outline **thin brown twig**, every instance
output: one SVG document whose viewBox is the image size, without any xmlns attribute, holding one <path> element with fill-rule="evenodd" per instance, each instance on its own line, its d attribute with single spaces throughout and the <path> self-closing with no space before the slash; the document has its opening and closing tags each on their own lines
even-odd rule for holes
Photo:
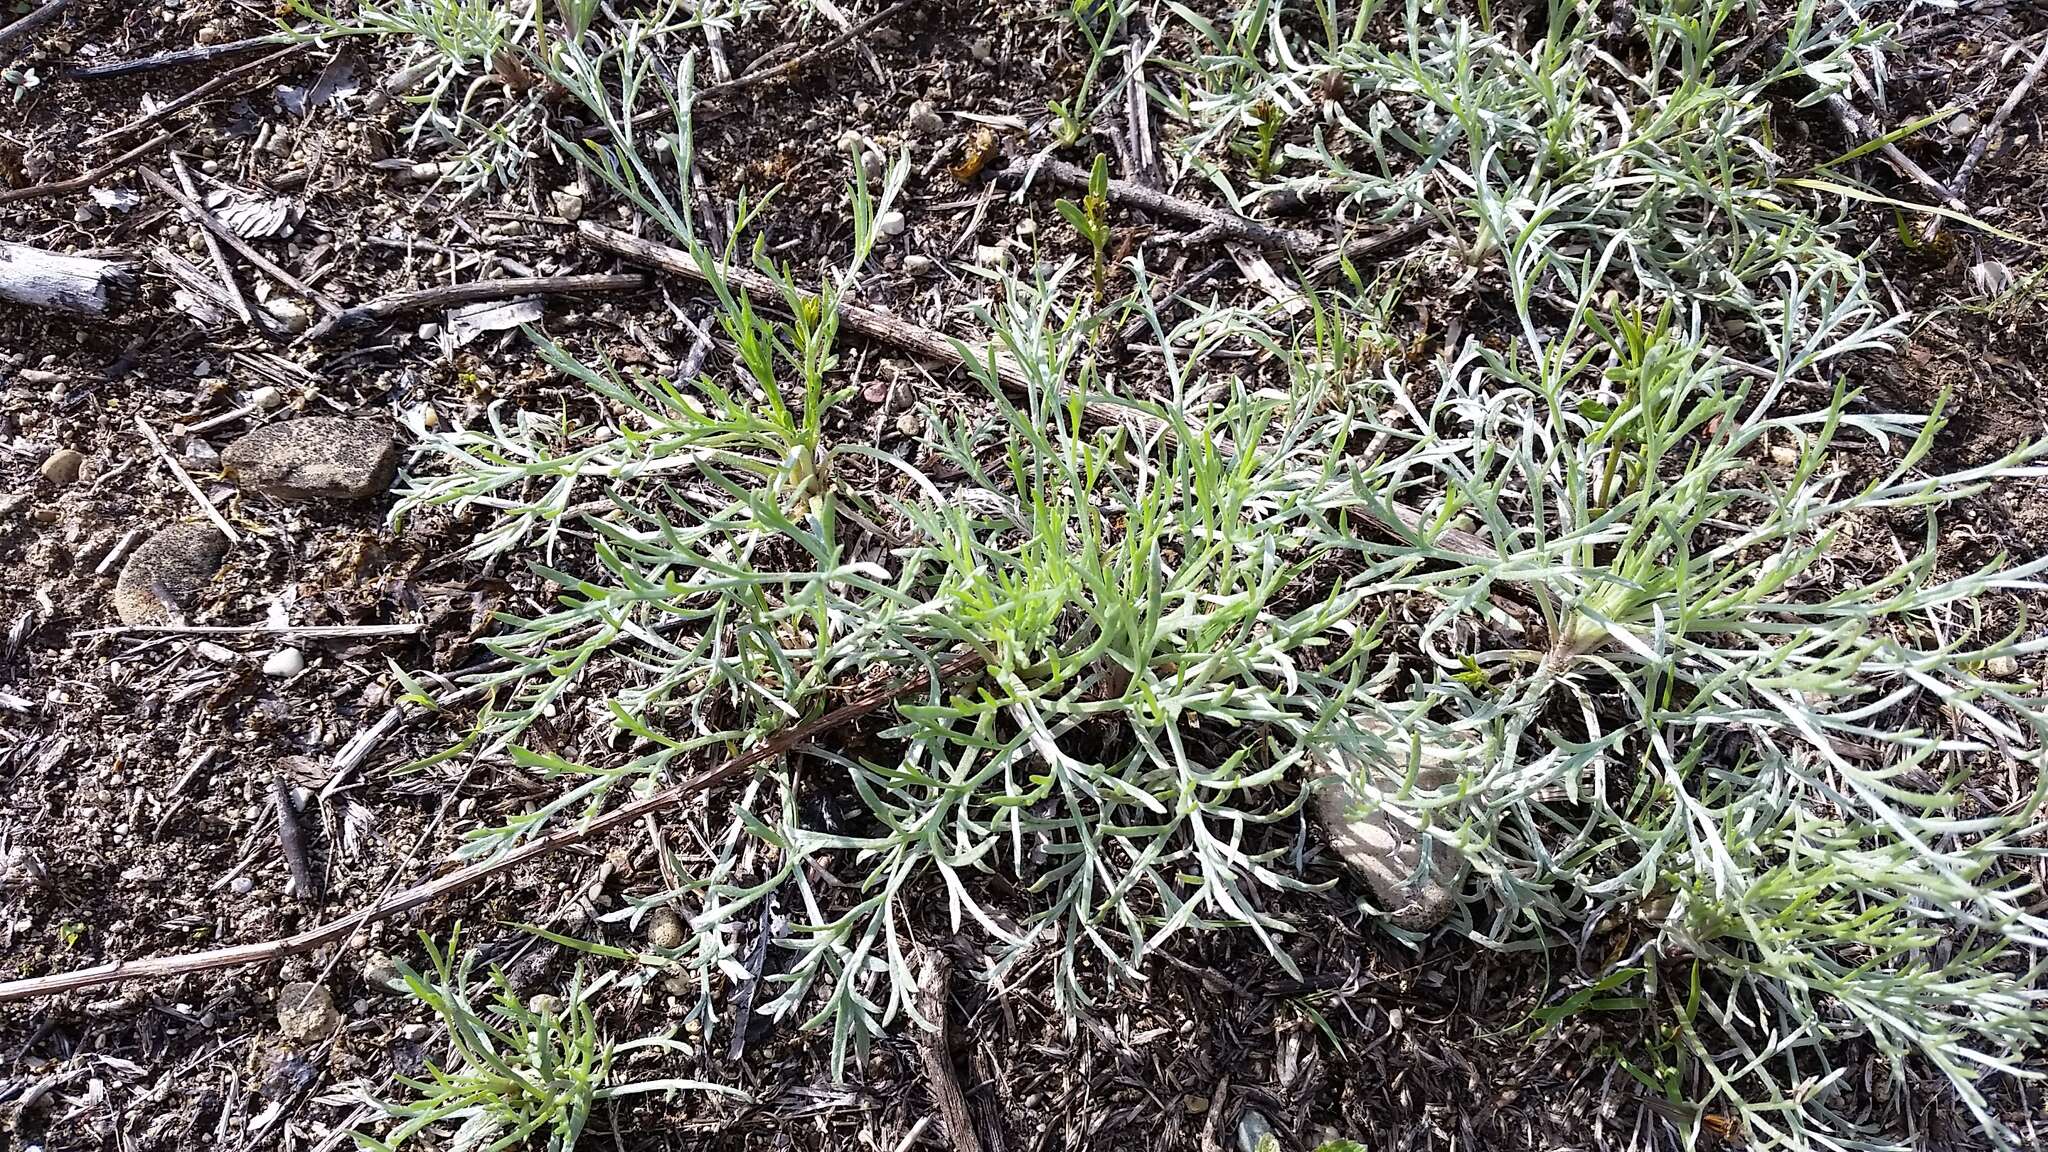
<svg viewBox="0 0 2048 1152">
<path fill-rule="evenodd" d="M 116 128 L 87 139 L 80 147 L 91 147 L 153 124 L 196 103 L 222 88 L 234 83 L 252 73 L 284 60 L 308 47 L 312 40 L 288 46 L 280 51 L 225 71 L 185 95 Z"/>
<path fill-rule="evenodd" d="M 422 622 L 364 625 L 126 625 L 80 631 L 70 634 L 77 637 L 108 636 L 250 636 L 254 635 L 316 639 L 338 639 L 384 637 L 416 635 L 425 629 Z"/>
<path fill-rule="evenodd" d="M 107 162 L 77 176 L 58 181 L 0 192 L 0 205 L 9 204 L 82 190 L 170 142 L 177 134 L 176 130 L 163 133 Z"/>
<path fill-rule="evenodd" d="M 230 307 L 244 324 L 255 325 L 254 317 L 234 275 L 233 268 L 218 237 L 210 232 L 203 232 L 203 238 Z M 168 154 L 173 171 L 183 192 L 196 203 L 198 194 L 187 167 L 175 150 Z"/>
<path fill-rule="evenodd" d="M 168 450 L 155 430 L 141 414 L 134 415 L 134 423 L 148 441 L 155 452 L 203 512 L 232 544 L 240 543 L 240 535 L 197 486 L 185 470 Z"/>
<path fill-rule="evenodd" d="M 318 340 L 335 330 L 365 326 L 407 312 L 430 310 L 448 306 L 502 300 L 535 295 L 573 295 L 617 291 L 632 291 L 646 287 L 649 279 L 643 275 L 593 274 L 513 278 L 447 285 L 395 293 L 347 309 L 322 321 L 307 333 L 307 340 Z"/>
<path fill-rule="evenodd" d="M 1934 177 L 1890 142 L 1885 142 L 1879 149 L 1895 171 L 1917 184 L 1944 207 L 1957 212 L 1966 211 L 1966 206 L 1949 187 Z M 1825 102 L 1852 140 L 1861 143 L 1877 139 L 1882 135 L 1869 126 L 1849 102 L 1839 94 L 1830 94 Z"/>
<path fill-rule="evenodd" d="M 1330 250 L 1330 241 L 1317 232 L 1271 225 L 1223 209 L 1181 198 L 1134 181 L 1113 178 L 1107 183 L 1110 200 L 1133 206 L 1154 215 L 1177 217 L 1256 244 L 1304 258 L 1320 256 Z M 1017 159 L 1002 171 L 1000 179 L 1014 184 L 1039 175 L 1069 187 L 1087 189 L 1092 173 L 1076 165 L 1050 157 Z"/>
<path fill-rule="evenodd" d="M 915 1030 L 919 1054 L 926 1076 L 927 1088 L 954 1152 L 983 1152 L 951 1055 L 950 996 L 951 961 L 941 950 L 927 944 L 918 948 L 917 1013 L 931 1028 Z"/>
<path fill-rule="evenodd" d="M 0 28 L 0 46 L 4 46 L 12 41 L 33 31 L 58 16 L 72 4 L 75 0 L 49 0 L 44 5 Z"/>
<path fill-rule="evenodd" d="M 138 170 L 145 180 L 180 206 L 202 226 L 267 275 L 313 301 L 315 305 L 332 316 L 343 312 L 342 307 L 334 300 L 303 282 L 257 251 L 198 202 L 180 191 L 151 169 L 146 167 Z"/>
<path fill-rule="evenodd" d="M 87 968 L 0 983 L 0 1003 L 66 993 L 129 980 L 166 978 L 276 960 L 305 953 L 345 939 L 363 927 L 418 908 L 515 867 L 669 808 L 822 734 L 848 724 L 903 695 L 931 684 L 933 673 L 921 672 L 868 690 L 818 719 L 782 730 L 754 748 L 660 792 L 622 806 L 582 824 L 526 843 L 495 859 L 472 864 L 377 901 L 366 908 L 291 936 L 198 952 L 111 962 Z M 943 682 L 982 666 L 982 656 L 970 653 L 954 657 L 938 668 L 937 677 Z"/>
<path fill-rule="evenodd" d="M 1949 186 L 1958 198 L 1966 197 L 1977 166 L 1981 163 L 1991 143 L 2024 99 L 2048 64 L 2048 43 L 2044 45 L 2031 65 L 1988 123 L 1976 133 L 1963 159 L 1950 179 Z M 1937 216 L 1930 231 L 1938 231 L 1943 220 Z"/>
<path fill-rule="evenodd" d="M 272 779 L 272 800 L 277 816 L 280 847 L 292 879 L 294 894 L 302 903 L 315 904 L 319 898 L 317 884 L 296 812 L 293 806 L 290 785 L 281 774 Z"/>
<path fill-rule="evenodd" d="M 75 80 L 111 79 L 194 63 L 202 63 L 266 47 L 271 47 L 294 42 L 276 34 L 162 52 L 144 57 L 116 61 L 70 69 L 63 73 L 64 79 Z"/>
<path fill-rule="evenodd" d="M 963 368 L 968 361 L 954 340 L 889 314 L 843 299 L 838 304 L 840 321 L 855 332 L 905 348 L 933 360 Z M 689 253 L 592 221 L 582 221 L 577 225 L 580 235 L 594 247 L 625 257 L 629 260 L 706 284 L 711 278 Z M 783 300 L 782 287 L 768 275 L 746 268 L 728 266 L 718 269 L 719 276 L 762 303 L 775 304 Z M 1029 384 L 1020 366 L 1008 357 L 993 351 L 995 370 L 1007 386 L 1022 388 Z"/>
</svg>

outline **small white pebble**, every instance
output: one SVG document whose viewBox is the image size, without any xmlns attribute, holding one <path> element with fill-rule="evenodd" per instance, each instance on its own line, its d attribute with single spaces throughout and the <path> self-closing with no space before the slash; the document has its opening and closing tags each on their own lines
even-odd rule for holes
<svg viewBox="0 0 2048 1152">
<path fill-rule="evenodd" d="M 903 213 L 894 210 L 884 213 L 876 219 L 875 226 L 879 235 L 888 238 L 899 236 L 906 230 L 907 222 Z"/>
<path fill-rule="evenodd" d="M 245 874 L 234 878 L 230 885 L 230 889 L 233 894 L 239 896 L 245 896 L 251 893 L 254 887 L 254 880 Z"/>
<path fill-rule="evenodd" d="M 271 654 L 262 667 L 263 674 L 275 678 L 287 678 L 297 675 L 305 669 L 305 658 L 296 648 L 283 647 Z"/>
</svg>

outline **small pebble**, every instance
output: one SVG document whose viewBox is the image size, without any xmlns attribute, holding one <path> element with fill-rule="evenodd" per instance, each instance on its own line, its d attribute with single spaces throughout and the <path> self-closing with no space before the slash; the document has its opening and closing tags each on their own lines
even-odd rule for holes
<svg viewBox="0 0 2048 1152">
<path fill-rule="evenodd" d="M 263 674 L 270 677 L 282 679 L 297 675 L 305 669 L 305 658 L 296 648 L 284 647 L 277 650 L 268 657 L 262 667 Z"/>
<path fill-rule="evenodd" d="M 233 894 L 239 896 L 249 895 L 254 890 L 254 882 L 252 878 L 246 875 L 241 875 L 234 878 L 230 885 L 230 889 Z"/>
<path fill-rule="evenodd" d="M 263 308 L 274 319 L 289 332 L 296 333 L 304 332 L 310 325 L 310 316 L 306 309 L 293 300 L 283 297 L 274 297 L 264 303 Z"/>
<path fill-rule="evenodd" d="M 920 254 L 911 254 L 904 257 L 903 267 L 906 272 L 914 276 L 924 274 L 930 270 L 934 262 L 930 257 Z"/>
<path fill-rule="evenodd" d="M 1993 678 L 2001 680 L 2012 680 L 2018 678 L 2019 668 L 2017 657 L 2010 655 L 2001 655 L 1990 659 L 1986 664 L 1986 671 Z"/>
<path fill-rule="evenodd" d="M 943 130 L 944 122 L 929 101 L 920 100 L 912 103 L 908 116 L 908 125 L 913 132 L 922 135 L 934 135 Z"/>
<path fill-rule="evenodd" d="M 54 484 L 61 486 L 73 483 L 78 477 L 84 458 L 81 452 L 68 448 L 60 448 L 50 454 L 41 465 L 40 472 L 44 478 Z"/>
<path fill-rule="evenodd" d="M 1239 1113 L 1236 1125 L 1236 1140 L 1240 1152 L 1264 1152 L 1270 1148 L 1277 1148 L 1277 1138 L 1268 1119 L 1255 1110 L 1247 1109 Z"/>
<path fill-rule="evenodd" d="M 249 401 L 260 409 L 269 410 L 279 407 L 283 402 L 282 393 L 275 387 L 266 385 L 259 387 L 250 393 Z"/>
<path fill-rule="evenodd" d="M 399 1029 L 399 1034 L 402 1039 L 416 1044 L 425 1042 L 432 1037 L 432 1027 L 423 1023 L 414 1022 L 406 1024 Z"/>
<path fill-rule="evenodd" d="M 896 426 L 899 433 L 907 437 L 915 437 L 922 433 L 924 425 L 921 415 L 915 411 L 906 411 L 897 419 Z"/>
<path fill-rule="evenodd" d="M 384 990 L 402 978 L 394 961 L 386 952 L 374 951 L 365 956 L 362 969 L 362 976 L 366 985 L 379 990 Z"/>
<path fill-rule="evenodd" d="M 681 917 L 668 907 L 656 908 L 649 916 L 646 929 L 648 943 L 658 949 L 677 949 L 684 943 L 685 931 Z"/>
<path fill-rule="evenodd" d="M 883 213 L 876 221 L 876 230 L 882 238 L 893 238 L 899 236 L 906 230 L 907 222 L 903 213 L 894 210 Z"/>
</svg>

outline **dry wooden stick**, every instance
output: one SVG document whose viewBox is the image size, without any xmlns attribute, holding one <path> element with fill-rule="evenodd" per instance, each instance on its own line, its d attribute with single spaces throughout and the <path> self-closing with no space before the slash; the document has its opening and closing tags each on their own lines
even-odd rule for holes
<svg viewBox="0 0 2048 1152">
<path fill-rule="evenodd" d="M 855 332 L 905 348 L 926 358 L 961 367 L 967 365 L 967 358 L 953 340 L 887 313 L 841 299 L 838 305 L 840 321 Z M 688 252 L 651 241 L 591 220 L 578 223 L 579 234 L 592 246 L 657 269 L 708 284 L 711 279 Z M 783 299 L 783 287 L 765 274 L 746 268 L 726 266 L 718 270 L 721 278 L 763 303 L 775 304 Z M 1021 389 L 1030 385 L 1021 368 L 1013 359 L 992 350 L 996 372 L 1006 385 Z"/>
<path fill-rule="evenodd" d="M 303 903 L 316 904 L 319 898 L 317 883 L 291 797 L 291 788 L 282 775 L 273 778 L 272 801 L 277 815 L 280 846 L 291 877 L 296 898 Z"/>
<path fill-rule="evenodd" d="M 292 42 L 278 34 L 162 52 L 144 57 L 70 69 L 63 74 L 66 79 L 82 80 L 115 78 L 192 63 L 201 63 L 253 50 Z"/>
<path fill-rule="evenodd" d="M 950 1052 L 949 990 L 952 961 L 938 948 L 923 944 L 918 965 L 917 1014 L 932 1026 L 930 1030 L 916 1029 L 916 1040 L 930 1095 L 955 1152 L 983 1152 Z"/>
<path fill-rule="evenodd" d="M 79 631 L 71 634 L 78 637 L 107 636 L 268 636 L 325 639 L 373 638 L 415 635 L 424 630 L 424 623 L 407 623 L 352 625 L 125 625 Z"/>
<path fill-rule="evenodd" d="M 1269 248 L 1307 259 L 1327 253 L 1331 243 L 1319 233 L 1267 224 L 1216 207 L 1187 200 L 1132 181 L 1111 178 L 1108 189 L 1110 198 L 1156 215 L 1176 217 Z M 1091 171 L 1061 160 L 1047 157 L 1014 159 L 1000 175 L 1005 182 L 1018 183 L 1030 178 L 1034 173 L 1070 187 L 1086 189 L 1090 184 Z"/>
<path fill-rule="evenodd" d="M 2016 110 L 2048 64 L 2048 45 L 2044 45 L 2020 81 L 1987 124 L 1979 130 L 1951 179 L 1949 186 L 1958 198 L 1966 197 L 1975 171 L 2002 127 Z M 1929 230 L 1930 235 L 1939 231 L 1944 220 L 1935 216 Z"/>
<path fill-rule="evenodd" d="M 925 357 L 961 368 L 969 362 L 957 341 L 873 309 L 843 300 L 837 303 L 842 324 L 868 337 L 891 343 Z M 1421 537 L 1448 553 L 1488 561 L 1498 560 L 1498 551 L 1477 534 L 1451 528 L 1429 529 L 1429 518 L 1418 510 L 1390 499 L 1385 511 L 1360 505 L 1359 510 L 1402 539 Z M 587 243 L 652 267 L 708 284 L 709 276 L 689 253 L 593 222 L 583 220 L 577 227 Z M 1162 421 L 1121 405 L 1088 402 L 1083 416 L 1095 426 L 1121 426 L 1140 436 L 1172 436 L 1172 431 Z M 774 304 L 782 300 L 782 286 L 764 274 L 745 268 L 721 267 L 718 275 L 762 303 Z M 1002 386 L 1015 392 L 1028 393 L 1034 385 L 1014 359 L 992 347 L 986 352 Z M 1218 438 L 1218 449 L 1227 453 L 1236 451 L 1227 441 Z"/>
<path fill-rule="evenodd" d="M 0 46 L 4 46 L 14 40 L 23 36 L 55 18 L 72 4 L 75 0 L 49 0 L 44 5 L 0 28 Z"/>
<path fill-rule="evenodd" d="M 215 266 L 216 273 L 225 292 L 225 296 L 231 309 L 244 324 L 254 325 L 253 315 L 234 275 L 233 268 L 218 237 L 209 231 L 203 233 L 204 243 Z M 169 154 L 170 163 L 185 195 L 197 203 L 198 194 L 184 161 L 174 151 Z"/>
<path fill-rule="evenodd" d="M 1953 211 L 1965 212 L 1966 206 L 1949 187 L 1931 175 L 1892 143 L 1888 142 L 1881 146 L 1880 151 L 1895 170 L 1917 184 L 1943 206 Z M 1830 94 L 1826 100 L 1827 106 L 1853 140 L 1865 142 L 1882 136 L 1867 125 L 1849 102 L 1838 94 Z"/>
<path fill-rule="evenodd" d="M 156 453 L 163 461 L 203 512 L 232 544 L 238 544 L 241 540 L 239 534 L 206 497 L 166 447 L 154 429 L 138 412 L 134 417 L 134 423 L 147 439 Z"/>
<path fill-rule="evenodd" d="M 219 89 L 270 65 L 280 62 L 308 47 L 312 42 L 308 41 L 288 46 L 280 51 L 225 71 L 215 78 L 200 85 L 184 96 L 116 128 L 87 139 L 80 147 L 90 147 L 148 126 L 170 115 L 193 105 Z"/>
<path fill-rule="evenodd" d="M 0 192 L 0 205 L 35 199 L 82 190 L 161 147 L 176 137 L 177 132 L 165 132 L 123 154 L 78 176 L 54 182 Z"/>
<path fill-rule="evenodd" d="M 107 963 L 77 970 L 0 983 L 0 1003 L 71 992 L 129 980 L 168 978 L 297 956 L 346 939 L 362 927 L 423 906 L 517 866 L 672 807 L 806 741 L 850 723 L 905 694 L 931 684 L 931 673 L 921 673 L 867 690 L 844 705 L 812 721 L 784 729 L 747 752 L 727 760 L 665 790 L 620 807 L 582 824 L 529 842 L 493 860 L 475 863 L 394 894 L 359 911 L 289 937 L 198 952 Z M 953 658 L 937 670 L 942 681 L 981 667 L 982 657 L 971 653 Z"/>
<path fill-rule="evenodd" d="M 514 278 L 447 285 L 390 294 L 362 305 L 350 307 L 322 321 L 307 333 L 307 340 L 318 340 L 338 328 L 362 327 L 402 313 L 534 295 L 571 295 L 615 291 L 631 291 L 647 287 L 648 278 L 638 274 L 595 274 Z"/>
<path fill-rule="evenodd" d="M 311 300 L 331 317 L 344 310 L 337 302 L 287 272 L 256 250 L 191 197 L 184 194 L 152 170 L 146 167 L 138 170 L 145 180 L 180 206 L 206 229 L 267 275 Z"/>
</svg>

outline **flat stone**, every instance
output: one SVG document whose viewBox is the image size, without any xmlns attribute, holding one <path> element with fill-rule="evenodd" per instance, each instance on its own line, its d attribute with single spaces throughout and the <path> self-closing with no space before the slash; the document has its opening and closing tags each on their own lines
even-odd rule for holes
<svg viewBox="0 0 2048 1152">
<path fill-rule="evenodd" d="M 291 983 L 280 988 L 277 1001 L 280 1032 L 288 1039 L 299 1042 L 315 1041 L 330 1035 L 342 1025 L 342 1018 L 335 1008 L 331 993 L 323 985 L 308 983 Z"/>
<path fill-rule="evenodd" d="M 157 533 L 134 550 L 119 573 L 113 597 L 117 615 L 127 625 L 154 625 L 168 622 L 174 607 L 182 613 L 216 574 L 227 548 L 227 539 L 210 524 L 178 524 Z"/>
<path fill-rule="evenodd" d="M 356 500 L 380 494 L 389 488 L 397 471 L 397 451 L 390 428 L 374 421 L 334 417 L 303 417 L 260 427 L 230 444 L 221 456 L 226 470 L 240 483 L 261 493 L 286 500 Z"/>
<path fill-rule="evenodd" d="M 1314 811 L 1335 852 L 1370 887 L 1375 902 L 1398 927 L 1421 932 L 1440 926 L 1450 915 L 1456 903 L 1455 886 L 1462 877 L 1463 861 L 1454 848 L 1433 837 L 1425 837 L 1383 809 L 1368 809 L 1351 784 L 1352 773 L 1332 764 L 1317 783 Z M 1416 783 L 1421 788 L 1438 788 L 1455 778 L 1455 770 L 1425 748 Z M 1420 875 L 1425 839 L 1430 857 L 1429 875 Z M 1404 765 L 1384 770 L 1390 773 L 1405 771 Z"/>
</svg>

